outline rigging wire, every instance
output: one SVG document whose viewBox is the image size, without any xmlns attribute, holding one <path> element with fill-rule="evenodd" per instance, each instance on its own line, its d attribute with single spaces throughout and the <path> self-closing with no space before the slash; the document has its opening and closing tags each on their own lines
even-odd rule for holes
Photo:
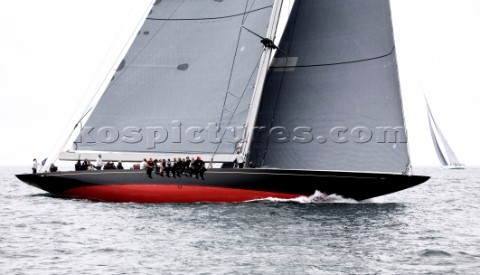
<svg viewBox="0 0 480 275">
<path fill-rule="evenodd" d="M 95 73 L 93 78 L 89 82 L 87 90 L 89 90 L 93 83 L 93 82 L 97 75 L 99 75 L 100 71 L 101 65 L 105 63 L 108 55 L 105 55 L 103 59 L 97 69 Z M 116 35 L 107 52 L 110 52 L 115 44 L 123 29 L 123 27 L 121 27 L 118 31 Z M 136 6 L 134 2 L 130 8 L 130 11 L 125 18 L 121 26 L 124 26 L 129 18 L 134 6 Z M 89 108 L 88 110 L 84 112 L 79 121 L 75 124 L 74 129 L 76 128 L 79 123 L 81 123 L 81 121 L 88 113 L 92 108 Z M 100 88 L 98 88 L 93 96 L 88 103 L 87 106 L 89 106 L 92 104 L 93 100 L 98 94 L 100 90 Z M 105 81 L 105 79 L 101 82 L 100 87 L 102 87 Z M 142 18 L 136 25 L 138 26 L 143 20 Z M 86 96 L 86 94 L 84 94 L 81 101 L 83 101 Z M 77 107 L 75 111 L 76 112 L 80 106 L 81 105 L 77 105 Z M 120 59 L 118 55 L 115 59 L 116 60 Z M 125 47 L 121 49 L 124 51 Z M 131 39 L 131 36 L 128 38 Z"/>
<path fill-rule="evenodd" d="M 270 48 L 272 49 L 276 48 L 276 47 L 271 39 L 262 37 L 254 32 L 243 26 L 243 23 L 239 31 L 239 38 L 237 41 L 237 46 L 232 67 L 230 74 L 229 83 L 229 88 L 233 72 L 233 70 L 238 49 L 238 45 L 242 31 L 242 29 L 245 29 L 251 33 L 261 38 L 261 41 L 264 46 L 264 50 L 260 56 L 260 58 L 257 62 L 256 68 L 260 68 L 260 61 L 264 54 L 266 48 Z M 225 97 L 224 104 L 222 109 L 221 122 L 223 121 L 223 114 L 225 111 L 225 103 L 229 93 L 228 89 Z M 230 118 L 228 125 L 230 125 L 233 118 L 238 107 L 241 101 L 239 100 L 235 109 Z M 211 159 L 211 163 L 213 162 L 213 158 L 217 152 L 221 144 L 220 142 L 217 147 L 213 154 Z M 249 137 L 250 135 L 249 133 L 245 133 L 243 138 L 245 141 L 245 137 Z M 256 69 L 252 73 L 247 84 L 250 82 Z M 270 59 L 262 61 L 269 63 Z M 241 98 L 243 98 L 244 92 L 245 94 L 246 88 L 242 94 Z M 222 134 L 222 139 L 226 132 L 226 131 Z M 247 129 L 247 124 L 243 126 Z M 280 9 L 280 11 L 283 4 L 283 0 Z M 251 6 L 252 9 L 254 3 Z M 255 88 L 254 91 L 255 93 Z"/>
<path fill-rule="evenodd" d="M 57 146 L 48 154 L 47 161 L 47 165 L 54 162 L 58 157 L 59 151 L 64 149 L 67 143 L 70 139 L 73 132 L 81 122 L 81 121 L 88 113 L 92 108 L 90 108 L 85 112 L 81 115 L 81 119 L 75 123 L 75 125 L 73 129 L 62 145 L 62 149 L 57 147 L 64 134 L 58 137 L 55 143 Z M 100 69 L 105 62 L 106 62 L 107 56 L 105 56 L 98 67 L 93 77 L 90 81 L 88 85 L 86 91 L 90 90 L 93 83 L 100 71 Z M 71 124 L 75 117 L 81 105 L 85 104 L 77 104 L 76 108 L 70 117 L 68 125 L 66 124 L 61 133 L 66 133 Z M 134 9 L 132 8 L 138 3 L 133 2 L 131 6 L 127 15 L 121 25 L 121 26 L 125 25 L 130 15 Z M 113 47 L 121 32 L 122 27 L 118 31 L 113 41 L 109 47 L 109 52 Z M 86 106 L 90 106 L 93 100 L 98 94 L 100 88 L 98 88 L 93 96 Z M 80 101 L 81 102 L 85 101 L 88 93 L 84 93 Z M 99 87 L 103 87 L 104 80 Z M 44 163 L 42 166 L 40 170 L 44 169 Z"/>
<path fill-rule="evenodd" d="M 274 49 L 272 50 L 277 50 L 282 53 L 282 54 L 287 55 L 284 51 L 277 46 L 270 38 L 264 37 L 249 29 L 243 26 L 241 27 L 243 28 L 252 34 L 256 36 L 261 39 L 260 42 L 265 46 L 263 47 Z"/>
<path fill-rule="evenodd" d="M 255 73 L 256 72 L 261 59 L 261 55 L 262 56 L 261 54 L 256 64 L 255 68 L 252 72 L 243 91 L 233 112 L 227 125 L 230 125 L 238 108 L 245 93 L 248 88 L 249 84 L 253 77 Z M 213 159 L 213 158 L 216 154 L 219 148 L 222 143 L 218 143 L 217 147 L 212 156 L 212 161 Z M 226 133 L 226 130 L 222 133 L 221 139 L 222 141 Z"/>
<path fill-rule="evenodd" d="M 234 69 L 239 47 L 240 41 L 241 40 L 242 28 L 240 27 L 239 29 L 236 46 L 234 55 L 229 75 L 226 92 L 224 99 L 224 100 L 220 117 L 220 123 L 222 123 L 223 119 L 223 115 L 225 110 L 227 99 L 230 92 L 230 87 L 233 75 L 233 71 Z M 246 12 L 247 12 L 249 0 L 247 0 L 245 5 L 245 9 L 243 15 L 242 22 L 242 26 L 245 21 Z M 216 152 L 219 149 L 217 148 Z"/>
<path fill-rule="evenodd" d="M 140 55 L 146 48 L 151 42 L 161 29 L 165 26 L 167 21 L 160 26 L 140 50 L 136 54 L 129 63 L 130 64 L 137 60 Z M 92 98 L 87 106 L 92 106 L 85 111 L 81 118 L 76 124 L 74 129 L 80 124 L 82 123 L 83 119 L 87 116 L 89 112 L 93 110 L 95 106 L 91 104 L 101 90 L 99 88 Z M 122 75 L 128 70 L 125 69 L 120 71 L 119 71 L 117 76 L 111 80 L 110 87 L 113 87 L 120 77 Z M 169 15 L 167 20 L 171 18 L 185 1 L 186 0 L 182 0 L 173 11 Z M 126 43 L 118 56 L 117 54 L 116 60 L 119 60 L 128 45 Z M 136 26 L 138 26 L 144 21 L 144 17 L 142 17 Z M 105 77 L 100 87 L 104 85 L 108 78 L 109 77 Z M 90 144 L 90 147 L 101 146 L 98 144 Z M 132 33 L 129 39 L 132 39 L 132 35 L 138 35 L 138 33 Z M 113 68 L 111 69 L 117 70 L 117 68 Z M 76 145 L 75 141 L 74 143 L 75 147 Z M 107 88 L 105 92 L 109 89 Z"/>
<path fill-rule="evenodd" d="M 96 99 L 100 92 L 105 92 L 109 88 L 101 89 L 104 85 L 105 85 L 108 78 L 108 74 L 100 84 L 94 95 L 91 98 L 87 106 L 90 106 L 83 114 L 79 120 L 77 122 L 74 127 L 74 131 L 78 126 L 78 125 L 82 125 L 83 120 L 95 107 L 99 102 L 99 99 L 94 106 L 93 102 Z M 127 49 L 128 42 L 122 47 L 122 49 L 115 59 L 116 61 L 114 64 L 116 65 Z M 143 15 L 137 23 L 135 29 L 139 29 L 142 27 L 138 27 L 144 22 L 144 18 Z M 129 37 L 128 41 L 131 41 L 134 35 L 136 35 L 134 31 Z M 127 16 L 123 24 L 121 25 L 125 25 L 126 20 L 131 16 Z M 113 68 L 109 69 L 111 70 L 117 70 L 117 67 Z M 73 142 L 74 145 L 77 149 L 77 145 L 76 142 Z M 99 69 L 101 68 L 98 68 L 96 75 L 100 74 L 99 73 Z M 118 36 L 122 29 L 121 27 L 117 35 Z M 112 48 L 115 43 L 111 43 L 113 44 L 110 47 L 111 50 Z M 104 63 L 106 59 L 106 55 L 103 62 L 102 60 L 102 63 Z M 133 10 L 133 4 L 130 10 Z M 123 74 L 123 71 L 120 73 Z M 93 82 L 93 78 L 92 81 L 90 82 Z M 151 7 L 150 10 L 152 9 Z M 113 80 L 112 83 L 113 85 Z"/>
<path fill-rule="evenodd" d="M 245 23 L 248 17 L 252 11 L 253 7 L 256 2 L 256 0 L 253 0 L 251 6 L 250 5 L 249 11 L 245 16 L 245 13 L 242 21 L 242 26 Z M 248 5 L 249 0 L 247 0 L 246 6 L 247 5 Z M 267 7 L 263 7 L 262 9 L 264 8 L 271 7 L 269 6 L 265 6 Z M 255 10 L 256 11 L 259 9 Z"/>
<path fill-rule="evenodd" d="M 249 11 L 248 6 L 250 0 L 247 0 L 245 4 L 245 9 L 243 14 L 242 23 L 239 29 L 236 46 L 230 72 L 223 104 L 221 111 L 220 118 L 220 124 L 222 124 L 225 110 L 226 110 L 226 104 L 229 93 L 233 95 L 230 91 L 230 86 L 232 81 L 233 75 L 233 71 L 235 67 L 235 64 L 238 53 L 238 50 L 243 30 L 243 26 L 246 21 L 247 16 L 251 11 L 256 0 L 252 1 L 252 4 Z M 260 59 L 257 61 L 257 65 L 253 71 L 240 97 L 237 102 L 237 105 L 231 115 L 228 125 L 230 125 L 231 121 L 232 121 L 238 107 L 239 106 L 244 95 L 252 78 Z M 212 163 L 214 158 L 220 147 L 221 141 L 217 146 L 211 158 Z M 221 140 L 223 140 L 226 130 L 222 134 Z"/>
<path fill-rule="evenodd" d="M 255 113 L 252 119 L 250 119 L 250 115 L 252 115 L 252 112 L 249 113 L 249 117 L 245 126 L 244 138 L 245 142 L 242 146 L 243 151 L 243 155 L 249 162 L 251 151 L 252 143 L 254 135 L 255 126 L 258 119 L 258 114 L 260 106 L 262 99 L 262 94 L 267 75 L 268 77 L 269 66 L 275 56 L 275 52 L 278 47 L 274 44 L 273 40 L 275 40 L 278 32 L 278 25 L 284 5 L 284 1 L 282 0 L 279 6 L 275 7 L 275 2 L 273 6 L 275 13 L 271 19 L 269 25 L 272 24 L 272 29 L 267 32 L 267 35 L 271 37 L 261 38 L 261 42 L 264 46 L 264 53 L 265 55 L 265 50 L 269 49 L 268 58 L 263 59 L 263 63 L 260 68 L 260 70 L 265 70 L 264 72 L 260 71 L 262 75 L 261 78 L 262 83 L 258 83 L 258 78 L 255 85 L 259 84 L 261 88 L 259 91 L 256 87 L 253 94 L 251 105 L 255 104 L 254 109 Z M 257 94 L 258 93 L 260 94 L 256 100 Z"/>
</svg>

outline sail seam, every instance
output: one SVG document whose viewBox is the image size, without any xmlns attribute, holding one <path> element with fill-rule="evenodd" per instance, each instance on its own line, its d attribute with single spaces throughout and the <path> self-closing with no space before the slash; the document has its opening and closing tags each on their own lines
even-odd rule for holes
<svg viewBox="0 0 480 275">
<path fill-rule="evenodd" d="M 387 57 L 393 54 L 395 49 L 395 46 L 393 46 L 390 52 L 386 54 L 379 56 L 365 59 L 349 61 L 334 63 L 320 64 L 312 65 L 308 65 L 288 66 L 271 66 L 270 68 L 276 69 L 279 68 L 303 68 L 316 67 L 331 66 L 349 64 L 355 63 L 366 62 L 375 60 Z"/>
<path fill-rule="evenodd" d="M 248 14 L 274 7 L 271 5 L 263 7 L 257 9 L 248 11 L 249 12 L 244 12 L 236 14 L 223 16 L 216 17 L 198 18 L 164 18 L 166 19 L 160 18 L 147 18 L 147 20 L 162 21 L 189 21 L 206 20 L 210 20 L 223 19 L 235 17 L 248 15 Z"/>
</svg>

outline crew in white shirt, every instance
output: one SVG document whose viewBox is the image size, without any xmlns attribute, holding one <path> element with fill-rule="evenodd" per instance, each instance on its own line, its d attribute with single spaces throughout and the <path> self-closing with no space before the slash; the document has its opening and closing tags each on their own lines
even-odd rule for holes
<svg viewBox="0 0 480 275">
<path fill-rule="evenodd" d="M 102 170 L 101 169 L 103 165 L 102 156 L 99 154 L 96 160 L 96 164 L 95 168 L 98 170 Z"/>
</svg>

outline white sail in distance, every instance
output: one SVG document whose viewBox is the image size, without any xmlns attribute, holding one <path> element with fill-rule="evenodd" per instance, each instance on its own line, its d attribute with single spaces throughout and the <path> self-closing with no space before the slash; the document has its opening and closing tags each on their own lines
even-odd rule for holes
<svg viewBox="0 0 480 275">
<path fill-rule="evenodd" d="M 437 124 L 432 114 L 430 107 L 425 96 L 425 98 L 430 131 L 435 150 L 437 154 L 439 160 L 442 165 L 448 167 L 460 169 L 464 167 L 464 164 L 460 163 L 458 159 Z"/>
</svg>

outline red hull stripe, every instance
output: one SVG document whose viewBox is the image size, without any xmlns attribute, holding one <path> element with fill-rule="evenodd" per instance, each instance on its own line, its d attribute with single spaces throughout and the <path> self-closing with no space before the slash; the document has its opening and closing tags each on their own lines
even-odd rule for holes
<svg viewBox="0 0 480 275">
<path fill-rule="evenodd" d="M 111 185 L 89 186 L 74 188 L 64 192 L 64 196 L 79 198 L 97 200 L 111 202 L 126 202 L 149 203 L 174 203 L 211 202 L 241 202 L 272 197 L 276 198 L 289 199 L 299 197 L 299 194 L 293 194 L 251 190 L 238 189 L 223 187 L 198 186 L 178 185 L 133 184 L 122 184 L 120 185 Z"/>
</svg>

